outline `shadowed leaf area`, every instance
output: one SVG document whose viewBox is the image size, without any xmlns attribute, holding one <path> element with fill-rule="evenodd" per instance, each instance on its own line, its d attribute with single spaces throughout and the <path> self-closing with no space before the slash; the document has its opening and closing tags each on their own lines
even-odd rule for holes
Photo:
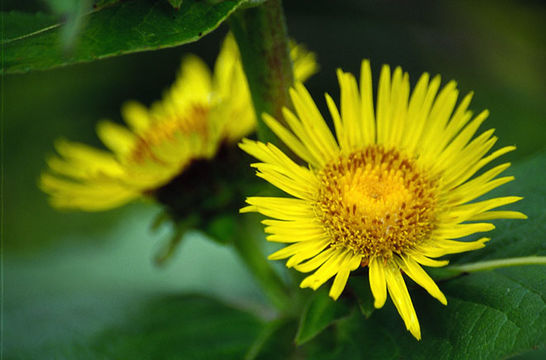
<svg viewBox="0 0 546 360">
<path fill-rule="evenodd" d="M 544 300 L 546 293 L 546 284 L 543 267 L 529 266 L 476 274 L 465 276 L 441 285 L 448 299 L 448 306 L 444 307 L 423 291 L 414 289 L 411 295 L 420 321 L 422 332 L 422 341 L 416 341 L 406 330 L 390 300 L 383 310 L 374 311 L 368 320 L 359 312 L 354 311 L 351 317 L 343 319 L 317 337 L 316 341 L 306 344 L 303 348 L 306 358 L 323 360 L 346 359 L 498 359 L 510 358 L 515 355 L 524 354 L 520 359 L 535 359 L 544 354 L 546 327 L 546 308 Z M 335 345 L 331 344 L 334 337 Z"/>
<path fill-rule="evenodd" d="M 252 315 L 232 308 L 210 298 L 196 295 L 170 296 L 149 300 L 136 307 L 132 306 L 123 320 L 118 323 L 100 331 L 94 336 L 76 341 L 70 344 L 64 344 L 60 341 L 57 345 L 43 347 L 30 352 L 20 349 L 16 352 L 6 354 L 6 359 L 62 358 L 93 359 L 229 359 L 238 360 L 242 358 L 261 328 L 261 321 Z"/>
<path fill-rule="evenodd" d="M 332 300 L 328 295 L 326 289 L 322 289 L 312 296 L 307 304 L 300 319 L 300 322 L 298 332 L 296 336 L 296 343 L 302 344 L 311 340 L 326 328 L 337 320 L 349 314 L 350 309 L 342 300 L 336 301 Z"/>
<path fill-rule="evenodd" d="M 3 40 L 4 63 L 1 73 L 17 73 L 35 70 L 42 70 L 119 55 L 176 46 L 196 41 L 219 26 L 244 0 L 229 0 L 218 2 L 185 0 L 179 10 L 174 8 L 166 1 L 157 1 L 136 0 L 122 2 L 96 10 L 82 18 L 83 26 L 73 46 L 67 47 L 62 45 L 61 34 L 65 25 L 54 26 L 54 17 L 17 12 L 2 13 L 8 32 Z"/>
</svg>

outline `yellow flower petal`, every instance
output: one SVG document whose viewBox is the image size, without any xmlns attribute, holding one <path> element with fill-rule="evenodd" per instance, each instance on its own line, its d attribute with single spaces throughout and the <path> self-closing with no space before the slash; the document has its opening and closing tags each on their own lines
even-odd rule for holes
<svg viewBox="0 0 546 360">
<path fill-rule="evenodd" d="M 493 230 L 496 227 L 490 223 L 470 223 L 472 224 L 467 224 L 453 225 L 448 227 L 444 227 L 437 230 L 433 231 L 432 236 L 435 237 L 440 237 L 452 239 L 455 239 L 463 237 L 479 232 L 485 232 Z"/>
<path fill-rule="evenodd" d="M 417 340 L 421 340 L 420 326 L 409 294 L 399 269 L 394 264 L 390 264 L 385 268 L 386 272 L 386 279 L 388 291 L 393 302 L 404 322 L 407 328 Z"/>
<path fill-rule="evenodd" d="M 449 264 L 449 260 L 434 260 L 422 255 L 422 254 L 417 251 L 408 251 L 407 254 L 414 260 L 418 263 L 425 266 L 432 267 L 441 267 L 445 266 Z"/>
<path fill-rule="evenodd" d="M 97 130 L 98 136 L 107 147 L 119 156 L 123 157 L 132 150 L 135 145 L 136 137 L 126 128 L 117 124 L 105 120 L 98 123 Z"/>
<path fill-rule="evenodd" d="M 129 101 L 124 104 L 122 108 L 122 112 L 123 118 L 133 131 L 137 133 L 143 132 L 149 128 L 151 124 L 151 120 L 147 109 L 141 104 L 137 102 L 133 101 Z"/>
<path fill-rule="evenodd" d="M 361 121 L 363 144 L 373 144 L 375 141 L 375 121 L 373 101 L 372 78 L 370 64 L 368 60 L 363 60 L 361 64 L 360 89 L 360 109 L 362 118 Z"/>
<path fill-rule="evenodd" d="M 436 284 L 424 270 L 411 258 L 407 256 L 402 256 L 400 261 L 397 262 L 401 269 L 414 281 L 421 286 L 432 296 L 440 301 L 443 305 L 447 305 L 447 300 Z"/>
<path fill-rule="evenodd" d="M 339 270 L 335 277 L 334 281 L 330 290 L 329 295 L 332 299 L 337 300 L 343 291 L 345 287 L 349 277 L 350 272 L 357 269 L 361 262 L 361 256 L 350 254 L 344 260 L 344 262 L 340 265 Z"/>
<path fill-rule="evenodd" d="M 309 287 L 315 290 L 335 275 L 336 275 L 341 264 L 345 262 L 347 258 L 352 258 L 353 255 L 346 251 L 340 251 L 338 250 L 333 256 L 324 263 L 321 266 L 317 271 L 303 280 L 300 285 L 301 288 Z"/>
<path fill-rule="evenodd" d="M 382 308 L 387 298 L 387 294 L 385 272 L 385 263 L 383 259 L 378 257 L 374 257 L 370 260 L 369 267 L 369 276 L 370 286 L 372 293 L 374 297 L 374 308 Z"/>
<path fill-rule="evenodd" d="M 328 244 L 330 240 L 322 238 L 323 239 L 312 240 L 299 242 L 283 248 L 268 256 L 268 259 L 273 260 L 277 260 L 286 258 L 299 253 L 312 254 L 308 258 L 312 256 L 316 255 L 322 251 Z"/>
<path fill-rule="evenodd" d="M 276 120 L 272 117 L 267 114 L 263 114 L 263 119 L 266 124 L 279 138 L 281 140 L 300 158 L 307 162 L 313 162 L 313 157 L 301 142 L 290 132 Z"/>
<path fill-rule="evenodd" d="M 489 238 L 482 238 L 475 241 L 468 242 L 449 240 L 440 239 L 436 239 L 432 241 L 428 244 L 424 244 L 419 247 L 419 251 L 426 256 L 434 258 L 443 256 L 448 254 L 452 254 L 474 250 L 476 250 L 484 247 L 486 242 L 490 240 Z"/>
<path fill-rule="evenodd" d="M 479 221 L 499 219 L 528 219 L 527 215 L 517 211 L 489 211 L 478 214 L 474 215 L 467 220 L 474 221 Z"/>
<path fill-rule="evenodd" d="M 295 269 L 301 272 L 307 273 L 316 269 L 326 262 L 330 258 L 338 253 L 338 250 L 333 248 L 328 248 L 319 254 L 306 262 L 294 266 Z"/>
</svg>

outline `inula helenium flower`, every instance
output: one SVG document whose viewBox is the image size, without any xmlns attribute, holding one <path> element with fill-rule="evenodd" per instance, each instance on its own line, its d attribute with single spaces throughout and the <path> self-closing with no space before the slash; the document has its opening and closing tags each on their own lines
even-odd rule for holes
<svg viewBox="0 0 546 360">
<path fill-rule="evenodd" d="M 332 133 L 306 89 L 299 83 L 290 91 L 295 112 L 284 109 L 285 125 L 269 116 L 264 115 L 264 121 L 292 152 L 306 162 L 309 166 L 300 166 L 275 146 L 244 139 L 240 147 L 262 162 L 252 165 L 259 170 L 256 174 L 293 197 L 251 197 L 247 199 L 249 206 L 241 210 L 259 212 L 271 218 L 264 221 L 269 241 L 291 244 L 269 256 L 272 260 L 288 258 L 286 266 L 311 274 L 303 280 L 300 286 L 316 289 L 334 276 L 329 295 L 336 300 L 343 291 L 351 271 L 367 266 L 376 308 L 382 308 L 389 294 L 410 333 L 420 340 L 420 326 L 403 277 L 403 272 L 442 303 L 447 303 L 444 295 L 421 266 L 443 267 L 448 261 L 435 259 L 445 255 L 482 248 L 488 239 L 484 238 L 474 241 L 456 241 L 471 234 L 492 230 L 495 226 L 485 221 L 502 218 L 526 218 L 523 214 L 513 211 L 492 211 L 498 207 L 518 201 L 519 197 L 504 197 L 471 202 L 514 177 L 496 177 L 510 165 L 506 163 L 483 172 L 478 172 L 493 160 L 516 148 L 511 145 L 489 153 L 497 139 L 491 129 L 475 137 L 478 128 L 489 114 L 485 111 L 474 117 L 468 109 L 472 94 L 468 95 L 455 107 L 458 95 L 455 82 L 450 82 L 440 90 L 440 76 L 430 79 L 428 74 L 422 75 L 411 94 L 408 74 L 397 68 L 392 75 L 388 65 L 382 68 L 374 111 L 371 73 L 368 61 L 363 61 L 361 70 L 360 91 L 352 74 L 337 71 L 341 92 L 340 112 L 330 96 L 325 97 L 332 118 L 336 136 Z"/>
<path fill-rule="evenodd" d="M 247 82 L 243 71 L 237 46 L 232 36 L 228 35 L 218 56 L 213 75 L 199 58 L 190 55 L 183 61 L 177 80 L 161 100 L 148 109 L 133 101 L 123 107 L 123 117 L 129 128 L 107 121 L 99 123 L 97 131 L 100 138 L 111 152 L 93 148 L 83 144 L 61 140 L 56 143 L 56 148 L 60 156 L 52 156 L 47 160 L 50 170 L 42 175 L 40 182 L 42 189 L 49 194 L 52 205 L 61 208 L 71 208 L 92 211 L 113 208 L 147 194 L 168 183 L 188 166 L 193 159 L 212 159 L 223 143 L 233 143 L 254 130 L 256 123 Z M 294 44 L 291 50 L 296 80 L 303 81 L 318 69 L 313 54 Z"/>
</svg>

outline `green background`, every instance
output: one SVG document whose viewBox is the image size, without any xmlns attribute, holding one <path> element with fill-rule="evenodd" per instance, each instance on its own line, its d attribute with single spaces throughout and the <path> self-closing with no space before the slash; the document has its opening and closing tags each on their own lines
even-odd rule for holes
<svg viewBox="0 0 546 360">
<path fill-rule="evenodd" d="M 172 83 L 182 56 L 190 52 L 199 55 L 212 65 L 227 27 L 223 26 L 197 43 L 170 49 L 129 55 L 42 72 L 3 77 L 3 232 L 3 353 L 6 358 L 67 358 L 240 359 L 273 313 L 260 291 L 230 248 L 208 241 L 198 232 L 190 233 L 169 265 L 160 269 L 151 264 L 152 254 L 171 232 L 167 225 L 154 233 L 148 226 L 161 209 L 154 204 L 136 203 L 117 210 L 99 213 L 58 212 L 51 209 L 36 185 L 46 155 L 52 153 L 54 139 L 61 137 L 101 146 L 94 133 L 94 124 L 101 118 L 120 119 L 119 108 L 124 101 L 134 99 L 150 105 Z M 523 163 L 526 170 L 516 182 L 531 183 L 537 190 L 533 204 L 536 214 L 543 217 L 544 194 L 540 180 L 544 175 L 544 157 L 546 126 L 545 7 L 540 1 L 428 1 L 356 1 L 285 1 L 289 34 L 317 54 L 322 71 L 308 81 L 308 87 L 322 110 L 326 109 L 322 95 L 326 90 L 336 99 L 338 94 L 335 70 L 338 66 L 357 75 L 362 58 L 370 58 L 376 80 L 381 64 L 402 65 L 414 83 L 422 72 L 441 73 L 444 80 L 456 79 L 462 94 L 475 90 L 471 108 L 477 112 L 486 108 L 492 112 L 482 129 L 495 128 L 500 139 L 496 146 L 516 145 L 519 149 L 505 157 L 516 164 Z M 40 2 L 4 1 L 4 10 L 49 10 Z M 544 252 L 544 231 L 535 220 L 536 229 L 525 229 Z M 378 323 L 390 313 L 386 312 L 372 319 Z M 530 352 L 525 358 L 541 357 L 540 353 Z M 544 298 L 544 282 L 536 285 Z M 211 333 L 217 334 L 212 344 L 206 336 Z M 544 277 L 544 271 L 537 269 L 537 278 Z M 252 316 L 237 309 L 251 309 Z"/>
</svg>

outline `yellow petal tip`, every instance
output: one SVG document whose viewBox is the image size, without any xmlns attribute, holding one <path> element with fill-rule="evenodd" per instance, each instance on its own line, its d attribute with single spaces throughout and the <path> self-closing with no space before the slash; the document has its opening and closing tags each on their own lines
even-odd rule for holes
<svg viewBox="0 0 546 360">
<path fill-rule="evenodd" d="M 385 300 L 375 300 L 374 303 L 374 307 L 377 309 L 379 309 L 383 307 L 385 303 Z"/>
<path fill-rule="evenodd" d="M 337 292 L 335 293 L 331 290 L 330 289 L 329 295 L 334 301 L 338 301 L 337 300 L 341 294 L 342 293 L 337 293 Z"/>
<path fill-rule="evenodd" d="M 256 212 L 257 210 L 257 208 L 255 206 L 251 205 L 244 207 L 239 210 L 239 213 L 243 213 Z"/>
</svg>

